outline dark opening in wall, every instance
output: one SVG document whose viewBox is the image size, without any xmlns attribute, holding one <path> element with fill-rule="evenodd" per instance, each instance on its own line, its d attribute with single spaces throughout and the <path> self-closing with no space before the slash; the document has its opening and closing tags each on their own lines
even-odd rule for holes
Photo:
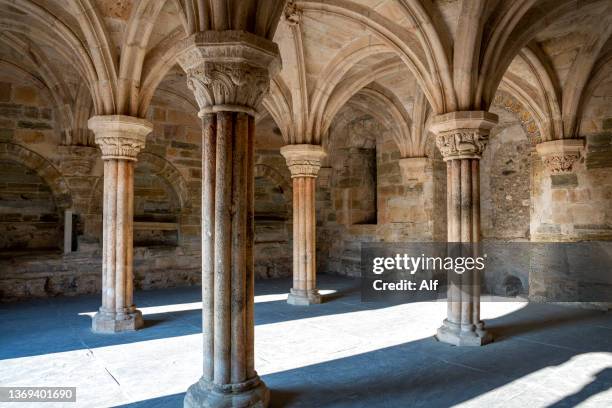
<svg viewBox="0 0 612 408">
<path fill-rule="evenodd" d="M 352 169 L 352 175 L 355 179 L 356 186 L 353 189 L 353 197 L 351 197 L 351 218 L 352 224 L 377 224 L 377 158 L 375 146 L 372 148 L 351 148 L 349 153 L 350 157 L 350 165 Z"/>
<path fill-rule="evenodd" d="M 32 170 L 20 164 L 10 161 L 0 160 L 0 252 L 5 253 L 38 250 L 60 250 L 63 242 L 62 227 L 62 221 L 55 204 L 51 190 L 44 180 Z"/>
</svg>

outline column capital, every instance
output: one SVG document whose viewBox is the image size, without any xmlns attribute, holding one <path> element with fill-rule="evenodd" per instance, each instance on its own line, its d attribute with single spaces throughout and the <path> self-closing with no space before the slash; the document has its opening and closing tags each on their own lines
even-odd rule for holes
<svg viewBox="0 0 612 408">
<path fill-rule="evenodd" d="M 121 115 L 107 115 L 103 116 L 95 116 L 89 119 L 88 126 L 95 134 L 95 141 L 99 146 L 102 152 L 102 160 L 116 159 L 136 161 L 138 153 L 144 148 L 147 135 L 153 130 L 153 125 L 146 120 L 134 117 Z"/>
<path fill-rule="evenodd" d="M 541 157 L 546 167 L 550 173 L 554 175 L 572 173 L 574 163 L 579 160 L 584 148 L 584 139 L 560 139 L 536 144 L 536 150 Z"/>
<path fill-rule="evenodd" d="M 281 155 L 285 158 L 290 171 L 292 178 L 301 177 L 317 177 L 319 170 L 321 166 L 321 162 L 326 155 L 324 150 L 320 145 L 300 144 L 283 146 L 280 150 Z"/>
<path fill-rule="evenodd" d="M 269 90 L 270 79 L 280 71 L 281 65 L 279 48 L 274 42 L 247 32 L 239 31 L 202 31 L 192 35 L 185 40 L 182 53 L 178 56 L 178 62 L 187 74 L 187 85 L 194 94 L 200 109 L 200 116 L 209 113 L 224 111 L 244 112 L 254 116 L 255 110 Z"/>
<path fill-rule="evenodd" d="M 283 13 L 284 19 L 287 23 L 287 24 L 291 26 L 295 26 L 299 25 L 302 19 L 302 10 L 299 8 L 297 6 L 293 0 L 290 0 L 286 5 Z"/>
<path fill-rule="evenodd" d="M 445 161 L 459 159 L 480 159 L 487 144 L 490 131 L 498 122 L 498 116 L 492 113 L 485 111 L 459 111 L 435 116 L 432 121 L 428 129 L 436 135 L 436 143 Z"/>
</svg>

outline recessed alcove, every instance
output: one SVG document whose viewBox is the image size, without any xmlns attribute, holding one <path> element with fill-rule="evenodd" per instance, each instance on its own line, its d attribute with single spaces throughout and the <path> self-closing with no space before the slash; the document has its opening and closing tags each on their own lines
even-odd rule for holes
<svg viewBox="0 0 612 408">
<path fill-rule="evenodd" d="M 61 217 L 55 204 L 52 192 L 47 183 L 33 170 L 19 163 L 0 159 L 0 254 L 7 256 L 21 253 L 44 252 L 60 252 L 63 243 Z"/>
</svg>

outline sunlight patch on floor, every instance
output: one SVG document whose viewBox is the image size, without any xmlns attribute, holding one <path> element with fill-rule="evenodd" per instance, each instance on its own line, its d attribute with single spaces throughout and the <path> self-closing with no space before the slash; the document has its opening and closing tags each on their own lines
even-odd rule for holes
<svg viewBox="0 0 612 408">
<path fill-rule="evenodd" d="M 77 404 L 72 406 L 107 406 L 145 400 L 183 392 L 200 377 L 202 362 L 202 338 L 200 333 L 124 344 L 5 360 L 0 361 L 0 382 L 4 385 L 77 386 Z M 297 319 L 293 319 L 286 313 L 284 321 L 256 326 L 256 367 L 260 375 L 271 374 L 348 357 L 432 336 L 445 315 L 446 307 L 445 303 L 416 303 L 383 308 Z M 524 304 L 496 302 L 487 304 L 487 317 L 496 317 L 516 310 Z M 198 309 L 200 302 L 143 308 L 145 314 Z M 260 295 L 258 301 L 274 301 L 278 295 Z"/>
<path fill-rule="evenodd" d="M 609 383 L 612 366 L 612 354 L 604 352 L 592 352 L 575 356 L 559 365 L 546 367 L 528 374 L 520 378 L 461 404 L 460 407 L 485 407 L 502 406 L 544 408 L 554 406 L 554 404 L 563 401 L 562 406 L 578 406 L 588 400 L 590 406 L 601 407 L 612 407 L 612 390 Z M 573 403 L 563 399 L 579 393 L 584 387 L 592 387 L 597 380 L 602 380 L 604 385 L 595 385 L 606 389 L 584 400 L 580 399 Z M 598 379 L 598 375 L 602 374 L 608 378 Z"/>
<path fill-rule="evenodd" d="M 142 307 L 137 307 L 144 315 L 148 315 L 164 313 L 168 313 L 198 310 L 202 308 L 202 302 L 193 302 L 191 303 L 187 303 Z M 278 301 L 287 301 L 287 293 L 278 294 L 256 295 L 254 302 L 257 303 L 273 302 Z M 336 293 L 336 290 L 320 290 L 320 295 L 328 295 Z M 96 311 L 85 312 L 79 313 L 80 316 L 86 316 L 93 317 L 96 313 Z"/>
</svg>

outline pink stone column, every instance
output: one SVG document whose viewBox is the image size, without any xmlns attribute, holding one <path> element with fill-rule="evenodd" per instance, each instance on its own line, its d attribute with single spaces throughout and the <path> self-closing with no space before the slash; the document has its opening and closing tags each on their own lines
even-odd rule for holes
<svg viewBox="0 0 612 408">
<path fill-rule="evenodd" d="M 452 243 L 473 244 L 480 241 L 480 182 L 479 163 L 488 140 L 490 129 L 497 124 L 497 115 L 483 111 L 461 111 L 437 116 L 431 121 L 430 130 L 436 134 L 436 143 L 447 165 L 447 225 L 449 247 L 451 251 L 462 251 L 461 256 L 478 256 L 476 245 L 452 245 Z M 460 275 L 449 271 L 447 302 L 447 317 L 437 332 L 438 340 L 458 346 L 479 346 L 493 341 L 480 318 L 480 297 L 481 277 L 479 271 L 474 270 Z"/>
<path fill-rule="evenodd" d="M 254 231 L 254 163 L 255 109 L 268 91 L 270 79 L 279 69 L 279 52 L 275 43 L 245 32 L 225 31 L 221 32 L 207 31 L 194 34 L 187 40 L 185 50 L 179 57 L 179 63 L 187 74 L 187 83 L 199 104 L 203 130 L 202 149 L 202 271 L 203 373 L 199 381 L 189 387 L 184 400 L 184 407 L 267 407 L 269 400 L 269 391 L 255 370 L 254 329 L 254 274 L 253 253 Z"/>
<path fill-rule="evenodd" d="M 146 137 L 154 128 L 149 122 L 137 118 L 119 115 L 93 116 L 88 122 L 89 128 L 95 133 L 95 139 L 101 150 L 104 167 L 102 263 L 102 306 L 93 318 L 92 327 L 95 332 L 110 333 L 135 330 L 143 326 L 142 314 L 133 304 L 133 243 L 134 167 L 139 151 L 144 147 Z"/>
<path fill-rule="evenodd" d="M 322 147 L 317 145 L 302 144 L 283 146 L 280 152 L 286 159 L 293 181 L 293 286 L 288 297 L 288 303 L 294 305 L 308 305 L 321 303 L 321 297 L 316 286 L 316 204 L 315 199 L 316 179 L 321 165 L 321 161 L 326 155 Z"/>
</svg>

